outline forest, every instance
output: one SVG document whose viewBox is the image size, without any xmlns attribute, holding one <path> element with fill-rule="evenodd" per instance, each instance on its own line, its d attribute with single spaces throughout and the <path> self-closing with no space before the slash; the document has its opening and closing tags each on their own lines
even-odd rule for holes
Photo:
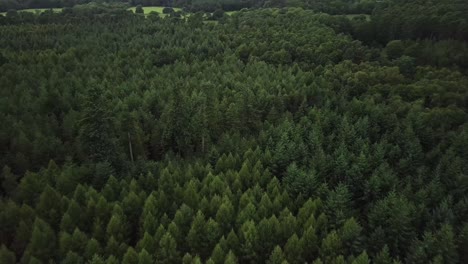
<svg viewBox="0 0 468 264">
<path fill-rule="evenodd" d="M 346 1 L 301 0 L 241 10 L 228 14 L 218 7 L 215 13 L 168 10 L 166 15 L 128 11 L 126 5 L 109 3 L 72 3 L 61 12 L 28 13 L 9 10 L 0 20 L 0 264 L 84 263 L 99 264 L 199 263 L 216 264 L 255 263 L 279 264 L 296 263 L 333 264 L 468 263 L 468 22 L 466 1 L 391 0 L 378 2 L 379 6 L 367 6 L 372 11 L 349 16 L 360 1 Z"/>
</svg>

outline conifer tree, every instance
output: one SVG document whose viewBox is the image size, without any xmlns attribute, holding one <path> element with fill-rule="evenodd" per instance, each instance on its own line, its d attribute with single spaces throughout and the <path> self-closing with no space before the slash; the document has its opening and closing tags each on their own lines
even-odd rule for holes
<svg viewBox="0 0 468 264">
<path fill-rule="evenodd" d="M 284 255 L 283 252 L 279 246 L 276 246 L 272 252 L 268 260 L 268 264 L 281 264 L 286 260 Z"/>
<path fill-rule="evenodd" d="M 178 262 L 179 258 L 179 254 L 177 250 L 177 246 L 176 242 L 169 232 L 167 232 L 162 238 L 159 243 L 159 248 L 158 257 L 157 257 L 161 263 L 174 263 Z"/>
<path fill-rule="evenodd" d="M 85 249 L 85 253 L 84 255 L 86 259 L 91 260 L 96 255 L 100 255 L 102 254 L 102 250 L 99 243 L 96 239 L 92 238 L 88 241 L 88 242 Z"/>
<path fill-rule="evenodd" d="M 40 218 L 36 218 L 34 222 L 33 229 L 29 245 L 28 244 L 27 250 L 32 256 L 42 261 L 46 261 L 50 258 L 55 256 L 56 250 L 55 252 L 56 246 L 56 237 L 54 232 L 50 226 Z M 43 241 L 47 241 L 46 245 Z"/>
<path fill-rule="evenodd" d="M 352 264 L 369 264 L 370 262 L 369 258 L 366 252 L 367 251 L 363 251 L 360 255 L 353 260 Z"/>
<path fill-rule="evenodd" d="M 138 264 L 150 264 L 154 263 L 154 261 L 151 255 L 144 249 L 143 248 L 139 254 Z"/>
<path fill-rule="evenodd" d="M 108 101 L 101 85 L 95 84 L 91 84 L 91 86 L 87 92 L 85 102 L 83 106 L 83 116 L 80 123 L 80 141 L 83 146 L 84 153 L 89 160 L 93 162 L 114 162 L 116 151 L 113 133 L 113 118 L 110 111 Z"/>
<path fill-rule="evenodd" d="M 98 255 L 94 255 L 92 259 L 91 259 L 89 263 L 92 264 L 103 264 L 105 263 L 103 259 Z"/>
<path fill-rule="evenodd" d="M 223 263 L 225 259 L 225 253 L 221 246 L 218 243 L 214 248 L 210 258 L 213 262 L 217 264 L 219 263 Z"/>
<path fill-rule="evenodd" d="M 2 245 L 0 249 L 0 263 L 11 264 L 15 264 L 16 262 L 16 258 L 15 254 L 11 251 L 4 245 Z"/>
<path fill-rule="evenodd" d="M 191 228 L 187 236 L 187 242 L 191 249 L 194 254 L 201 252 L 206 248 L 205 245 L 204 232 L 205 234 L 205 226 L 206 226 L 204 214 L 200 211 L 198 211 L 192 223 Z"/>
<path fill-rule="evenodd" d="M 242 253 L 243 259 L 246 261 L 256 261 L 257 257 L 256 251 L 258 247 L 258 233 L 255 224 L 252 220 L 245 222 L 242 226 L 240 230 L 242 237 L 241 251 Z"/>
<path fill-rule="evenodd" d="M 377 264 L 389 264 L 393 263 L 390 254 L 388 246 L 385 245 L 379 253 L 373 258 L 373 262 Z"/>
<path fill-rule="evenodd" d="M 139 260 L 139 258 L 138 254 L 132 247 L 128 247 L 128 248 L 124 256 L 123 257 L 122 264 L 138 264 Z"/>
<path fill-rule="evenodd" d="M 296 234 L 293 234 L 288 240 L 284 247 L 284 253 L 286 258 L 289 263 L 300 263 L 303 261 L 302 258 L 303 251 L 302 246 L 298 237 Z"/>
<path fill-rule="evenodd" d="M 156 245 L 156 243 L 151 235 L 147 232 L 145 232 L 142 239 L 137 243 L 136 249 L 141 252 L 143 250 L 144 250 L 151 255 L 155 253 Z"/>
<path fill-rule="evenodd" d="M 230 252 L 226 255 L 226 258 L 224 262 L 224 264 L 237 264 L 238 262 L 238 260 L 234 253 L 232 251 L 228 251 Z"/>
<path fill-rule="evenodd" d="M 69 251 L 66 255 L 66 257 L 64 258 L 62 263 L 68 264 L 79 263 L 84 263 L 83 258 L 81 257 L 76 253 L 72 251 Z"/>
</svg>

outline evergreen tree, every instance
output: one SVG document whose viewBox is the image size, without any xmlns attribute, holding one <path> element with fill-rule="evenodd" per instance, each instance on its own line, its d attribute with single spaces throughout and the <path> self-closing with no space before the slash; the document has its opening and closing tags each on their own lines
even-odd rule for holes
<svg viewBox="0 0 468 264">
<path fill-rule="evenodd" d="M 223 263 L 225 259 L 225 253 L 224 251 L 218 243 L 214 248 L 210 258 L 213 262 L 217 264 L 219 263 Z"/>
<path fill-rule="evenodd" d="M 204 236 L 206 223 L 205 222 L 204 214 L 200 211 L 198 211 L 192 223 L 191 228 L 187 236 L 187 242 L 191 249 L 194 254 L 201 252 L 206 248 L 205 240 Z"/>
<path fill-rule="evenodd" d="M 154 261 L 151 255 L 144 249 L 143 248 L 139 254 L 138 264 L 149 264 L 154 263 Z"/>
<path fill-rule="evenodd" d="M 95 84 L 91 84 L 91 86 L 87 92 L 85 102 L 83 106 L 83 117 L 80 123 L 80 141 L 83 147 L 84 153 L 89 160 L 95 162 L 103 162 L 107 161 L 114 162 L 116 151 L 113 133 L 113 118 L 109 109 L 109 102 L 101 85 Z"/>
<path fill-rule="evenodd" d="M 9 250 L 8 249 L 5 245 L 2 245 L 0 249 L 0 262 L 3 263 L 8 264 L 12 264 L 16 263 L 16 257 L 14 253 Z"/>
<path fill-rule="evenodd" d="M 293 234 L 288 240 L 284 247 L 284 253 L 286 258 L 289 263 L 300 263 L 303 261 L 302 258 L 303 251 L 302 246 L 297 235 Z"/>
<path fill-rule="evenodd" d="M 26 250 L 34 257 L 42 261 L 46 261 L 49 259 L 54 257 L 56 252 L 56 237 L 54 232 L 50 226 L 45 222 L 39 218 L 36 218 L 34 222 L 33 229 L 31 237 L 30 242 Z M 47 241 L 47 244 L 44 244 L 44 241 Z"/>
<path fill-rule="evenodd" d="M 179 254 L 177 250 L 177 246 L 176 242 L 169 232 L 167 232 L 162 238 L 159 243 L 159 247 L 160 249 L 158 253 L 158 258 L 160 262 L 165 263 L 174 263 L 178 262 L 179 258 Z"/>
<path fill-rule="evenodd" d="M 138 264 L 139 260 L 139 258 L 138 254 L 132 247 L 128 247 L 128 248 L 124 256 L 123 257 L 122 264 Z"/>
<path fill-rule="evenodd" d="M 284 255 L 283 252 L 279 246 L 276 246 L 272 252 L 269 258 L 268 263 L 271 264 L 281 264 L 286 260 Z"/>
<path fill-rule="evenodd" d="M 374 263 L 379 264 L 388 264 L 392 263 L 392 258 L 391 258 L 388 246 L 385 245 L 379 253 L 373 258 Z"/>
<path fill-rule="evenodd" d="M 352 264 L 369 264 L 370 262 L 369 258 L 366 252 L 367 251 L 363 251 L 355 260 L 353 260 Z"/>
<path fill-rule="evenodd" d="M 66 255 L 66 256 L 63 261 L 63 263 L 70 264 L 76 263 L 79 264 L 84 263 L 83 258 L 81 257 L 76 253 L 72 251 L 69 251 Z"/>
<path fill-rule="evenodd" d="M 242 225 L 241 229 L 242 239 L 241 250 L 244 261 L 254 261 L 256 260 L 258 256 L 257 257 L 256 251 L 258 247 L 258 233 L 255 225 L 253 221 L 247 221 Z"/>
<path fill-rule="evenodd" d="M 88 242 L 85 249 L 85 253 L 84 255 L 86 259 L 91 260 L 92 260 L 95 255 L 100 255 L 102 254 L 102 250 L 99 243 L 96 239 L 92 238 L 88 241 Z"/>
<path fill-rule="evenodd" d="M 92 259 L 91 259 L 89 263 L 92 264 L 103 264 L 105 263 L 103 259 L 98 255 L 94 255 Z"/>
<path fill-rule="evenodd" d="M 231 249 L 226 256 L 226 258 L 224 262 L 224 264 L 236 264 L 238 263 L 238 259 L 237 258 Z"/>
</svg>

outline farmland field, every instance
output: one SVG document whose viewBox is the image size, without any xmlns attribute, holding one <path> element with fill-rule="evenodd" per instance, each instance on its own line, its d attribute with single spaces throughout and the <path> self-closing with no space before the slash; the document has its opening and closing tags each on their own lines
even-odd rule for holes
<svg viewBox="0 0 468 264">
<path fill-rule="evenodd" d="M 166 7 L 158 6 L 143 6 L 143 10 L 145 15 L 147 15 L 152 12 L 156 12 L 160 14 L 161 15 L 166 15 L 164 14 L 163 13 L 163 9 Z M 136 7 L 131 7 L 127 10 L 132 10 L 130 11 L 135 12 Z M 181 8 L 173 8 L 175 12 L 176 11 L 181 11 Z"/>
<path fill-rule="evenodd" d="M 144 8 L 143 6 L 144 14 L 147 15 L 151 12 L 156 12 L 160 14 L 161 16 L 165 16 L 165 14 L 163 14 L 163 9 L 166 7 L 158 6 L 145 6 Z M 26 9 L 18 10 L 18 12 L 26 12 L 41 13 L 47 10 L 51 10 L 48 8 L 38 8 L 36 9 Z M 61 12 L 62 10 L 62 8 L 50 8 L 55 12 Z M 131 7 L 127 9 L 130 10 L 133 12 L 135 12 L 136 7 Z M 180 11 L 182 9 L 180 8 L 172 8 L 176 11 Z M 5 12 L 1 12 L 0 15 L 4 15 L 7 13 Z"/>
<path fill-rule="evenodd" d="M 47 10 L 52 10 L 54 12 L 61 12 L 62 10 L 62 8 L 37 8 L 35 9 L 26 9 L 18 10 L 18 12 L 28 12 L 37 13 L 41 13 Z M 7 13 L 5 12 L 1 12 L 0 15 L 4 15 Z"/>
</svg>

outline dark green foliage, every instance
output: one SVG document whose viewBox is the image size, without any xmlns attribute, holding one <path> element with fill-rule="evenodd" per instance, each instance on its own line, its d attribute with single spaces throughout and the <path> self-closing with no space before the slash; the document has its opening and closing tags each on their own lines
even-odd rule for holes
<svg viewBox="0 0 468 264">
<path fill-rule="evenodd" d="M 13 12 L 0 17 L 0 144 L 1 188 L 0 211 L 0 263 L 9 263 L 305 263 L 467 263 L 468 234 L 468 180 L 467 49 L 461 16 L 446 1 L 422 4 L 395 2 L 341 1 L 274 1 L 254 2 L 200 1 L 171 3 L 196 10 L 220 10 L 210 14 L 176 14 L 172 8 L 165 9 L 166 16 L 141 16 L 112 5 L 93 4 L 71 8 L 62 13 L 45 12 L 41 15 Z M 246 10 L 231 14 L 221 12 L 243 6 L 296 6 L 337 13 L 359 10 L 368 12 L 378 4 L 373 16 L 348 18 L 294 8 Z M 398 10 L 408 15 L 398 4 L 423 12 L 414 18 L 421 34 L 404 19 L 401 33 L 394 28 Z M 431 21 L 421 20 L 427 13 L 434 14 Z M 386 17 L 389 31 L 380 30 Z M 130 4 L 151 4 L 137 1 Z"/>
<path fill-rule="evenodd" d="M 135 9 L 135 13 L 139 14 L 143 14 L 144 12 L 144 11 L 141 5 L 137 5 Z"/>
<path fill-rule="evenodd" d="M 16 257 L 13 251 L 12 253 L 5 245 L 2 245 L 0 249 L 0 262 L 3 263 L 8 264 L 12 264 L 16 263 Z"/>
<path fill-rule="evenodd" d="M 113 139 L 113 121 L 109 107 L 109 103 L 101 86 L 96 84 L 92 84 L 91 88 L 88 91 L 84 102 L 83 111 L 83 116 L 80 123 L 80 135 L 79 139 L 82 146 L 85 157 L 91 161 L 96 162 L 114 161 L 114 158 L 116 154 Z"/>
</svg>

